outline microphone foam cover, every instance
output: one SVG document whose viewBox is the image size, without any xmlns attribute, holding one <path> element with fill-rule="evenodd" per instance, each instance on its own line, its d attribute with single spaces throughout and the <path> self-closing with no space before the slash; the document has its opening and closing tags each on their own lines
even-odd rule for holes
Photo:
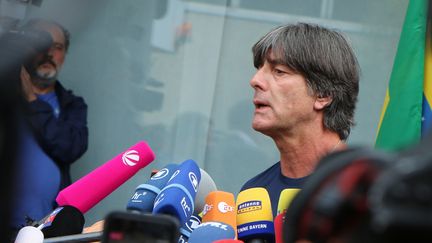
<svg viewBox="0 0 432 243">
<path fill-rule="evenodd" d="M 188 243 L 211 243 L 217 240 L 226 239 L 235 239 L 235 232 L 233 228 L 227 224 L 222 223 L 218 222 L 205 222 L 207 223 L 203 223 L 196 228 L 190 235 Z"/>
<path fill-rule="evenodd" d="M 274 238 L 274 233 L 273 216 L 271 206 L 270 198 L 265 188 L 251 188 L 240 192 L 237 198 L 237 227 L 238 239 L 242 240 L 257 239 L 267 239 L 273 242 Z"/>
<path fill-rule="evenodd" d="M 221 222 L 230 225 L 236 232 L 236 215 L 235 206 L 236 208 L 234 196 L 232 193 L 221 191 L 213 191 L 208 194 L 205 201 L 206 203 L 202 215 L 202 222 Z"/>
<path fill-rule="evenodd" d="M 66 205 L 71 205 L 79 209 L 82 213 L 86 213 L 91 208 L 116 189 L 140 170 L 154 160 L 155 156 L 153 152 L 146 142 L 142 141 L 134 145 L 124 152 L 120 154 L 77 181 L 60 192 L 56 199 L 57 203 L 61 206 Z"/>
<path fill-rule="evenodd" d="M 136 189 L 134 194 L 129 201 L 127 205 L 127 210 L 137 211 L 143 213 L 148 213 L 152 212 L 155 198 L 159 194 L 161 190 L 167 183 L 178 166 L 179 165 L 173 164 L 167 164 L 164 168 L 160 170 L 152 176 L 143 184 L 139 185 Z"/>
<path fill-rule="evenodd" d="M 83 214 L 76 208 L 72 206 L 62 206 L 57 208 L 51 213 L 43 219 L 42 219 L 39 227 L 43 233 L 46 239 L 47 238 L 61 236 L 76 234 L 81 233 L 83 229 L 85 221 Z"/>
<path fill-rule="evenodd" d="M 153 211 L 154 214 L 167 214 L 176 217 L 182 226 L 194 211 L 194 202 L 201 176 L 199 167 L 194 160 L 187 160 L 179 165 L 177 169 L 169 180 L 167 184 L 158 195 L 155 200 Z"/>
<path fill-rule="evenodd" d="M 198 190 L 195 198 L 194 205 L 195 209 L 194 210 L 194 214 L 198 215 L 199 214 L 203 211 L 205 204 L 205 199 L 208 194 L 213 191 L 217 190 L 216 184 L 215 183 L 209 174 L 204 170 L 200 168 L 201 178 L 198 188 Z"/>
<path fill-rule="evenodd" d="M 286 211 L 290 204 L 293 199 L 300 190 L 301 189 L 295 188 L 286 188 L 288 189 L 284 189 L 280 194 L 278 203 L 277 214 L 280 214 Z"/>
<path fill-rule="evenodd" d="M 19 231 L 15 240 L 15 243 L 42 243 L 44 239 L 44 236 L 41 230 L 35 227 L 31 226 L 26 226 L 22 228 Z"/>
</svg>

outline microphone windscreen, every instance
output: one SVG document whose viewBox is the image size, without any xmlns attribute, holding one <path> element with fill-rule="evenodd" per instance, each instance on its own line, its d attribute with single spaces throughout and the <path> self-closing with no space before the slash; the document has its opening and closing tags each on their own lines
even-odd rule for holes
<svg viewBox="0 0 432 243">
<path fill-rule="evenodd" d="M 274 220 L 275 237 L 276 243 L 283 243 L 283 235 L 282 237 L 283 229 L 283 225 L 285 218 L 285 213 L 294 197 L 295 197 L 300 190 L 301 189 L 295 188 L 288 188 L 283 190 L 280 194 L 279 200 L 278 202 L 277 215 Z"/>
<path fill-rule="evenodd" d="M 233 228 L 227 224 L 222 223 L 218 222 L 205 222 L 207 223 L 203 223 L 196 228 L 190 235 L 188 243 L 212 243 L 213 241 L 225 239 L 235 239 L 235 232 Z"/>
<path fill-rule="evenodd" d="M 205 199 L 208 194 L 213 191 L 217 190 L 216 184 L 215 183 L 209 174 L 204 170 L 200 168 L 201 178 L 198 188 L 194 203 L 194 214 L 198 215 L 199 214 L 203 211 L 205 204 Z"/>
<path fill-rule="evenodd" d="M 297 188 L 286 188 L 288 189 L 284 189 L 280 194 L 278 203 L 277 214 L 279 214 L 284 213 L 289 206 L 295 195 L 301 190 Z"/>
<path fill-rule="evenodd" d="M 191 216 L 194 211 L 194 202 L 201 176 L 199 167 L 194 160 L 187 160 L 179 165 L 177 169 L 169 180 L 167 184 L 158 195 L 155 200 L 153 211 L 154 214 L 166 214 L 171 215 L 177 218 L 182 226 L 188 218 Z"/>
<path fill-rule="evenodd" d="M 208 194 L 205 200 L 206 204 L 203 211 L 202 216 L 202 222 L 221 222 L 229 225 L 236 231 L 237 226 L 236 223 L 235 199 L 233 194 L 228 192 L 220 191 L 213 191 Z"/>
<path fill-rule="evenodd" d="M 285 213 L 281 213 L 276 216 L 274 220 L 275 238 L 275 242 L 278 243 L 283 243 L 283 225 L 284 221 Z"/>
<path fill-rule="evenodd" d="M 237 227 L 238 239 L 245 241 L 252 239 L 263 239 L 271 241 L 274 241 L 274 232 L 273 217 L 270 198 L 265 188 L 251 188 L 240 192 L 237 198 Z"/>
<path fill-rule="evenodd" d="M 44 239 L 44 236 L 41 230 L 35 227 L 31 226 L 26 226 L 22 228 L 21 228 L 18 233 L 16 238 L 15 239 L 15 243 L 42 243 Z"/>
<path fill-rule="evenodd" d="M 127 205 L 127 210 L 136 211 L 143 213 L 148 213 L 152 212 L 155 198 L 165 186 L 178 166 L 179 165 L 173 164 L 169 164 L 163 168 L 156 173 L 149 179 L 143 184 L 139 185 L 136 189 L 134 194 L 129 201 Z"/>
<path fill-rule="evenodd" d="M 43 219 L 39 222 L 40 226 L 38 227 L 43 233 L 45 238 L 77 234 L 81 233 L 83 229 L 85 221 L 83 214 L 76 208 L 72 206 L 62 206 L 57 208 Z"/>
<path fill-rule="evenodd" d="M 84 214 L 91 208 L 116 189 L 140 170 L 154 160 L 155 156 L 153 152 L 146 142 L 142 141 L 134 145 L 124 152 L 120 154 L 69 186 L 62 190 L 57 197 L 56 201 L 60 206 L 67 205 L 71 205 L 79 209 Z"/>
</svg>

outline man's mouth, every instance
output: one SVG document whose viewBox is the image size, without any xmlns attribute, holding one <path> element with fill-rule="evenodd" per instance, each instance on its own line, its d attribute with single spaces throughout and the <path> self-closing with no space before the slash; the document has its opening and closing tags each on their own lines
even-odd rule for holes
<svg viewBox="0 0 432 243">
<path fill-rule="evenodd" d="M 55 66 L 50 63 L 46 63 L 48 62 L 44 63 L 40 65 L 39 66 L 39 67 L 46 68 L 55 68 Z"/>
<path fill-rule="evenodd" d="M 254 104 L 256 109 L 261 109 L 267 107 L 269 107 L 269 104 L 267 102 L 260 100 L 254 100 L 253 102 Z"/>
<path fill-rule="evenodd" d="M 56 68 L 56 64 L 51 60 L 44 60 L 40 62 L 39 65 L 41 67 L 47 67 L 52 66 L 50 67 Z"/>
<path fill-rule="evenodd" d="M 39 78 L 46 79 L 52 79 L 56 77 L 57 73 L 57 69 L 55 63 L 51 62 L 52 61 L 48 61 L 42 63 L 37 67 L 35 71 L 35 75 Z"/>
</svg>

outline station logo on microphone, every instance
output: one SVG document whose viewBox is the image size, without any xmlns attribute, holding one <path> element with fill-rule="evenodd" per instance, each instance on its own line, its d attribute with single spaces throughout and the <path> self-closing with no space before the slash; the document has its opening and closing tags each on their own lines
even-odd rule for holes
<svg viewBox="0 0 432 243">
<path fill-rule="evenodd" d="M 168 181 L 169 182 L 177 176 L 180 172 L 180 170 L 176 170 L 172 175 Z"/>
<path fill-rule="evenodd" d="M 213 206 L 212 204 L 206 204 L 205 203 L 204 208 L 202 212 L 202 216 L 205 216 L 208 212 L 212 210 Z"/>
<path fill-rule="evenodd" d="M 53 212 L 50 213 L 48 217 L 47 216 L 42 224 L 43 226 L 40 228 L 42 229 L 46 227 L 51 226 L 52 223 L 57 215 L 63 208 L 64 207 L 58 207 L 60 208 L 56 208 Z"/>
<path fill-rule="evenodd" d="M 135 192 L 133 196 L 131 197 L 131 201 L 135 203 L 139 203 L 144 202 L 142 201 L 144 200 L 140 199 L 148 193 L 145 191 L 141 192 Z"/>
<path fill-rule="evenodd" d="M 185 225 L 189 232 L 191 232 L 198 227 L 201 223 L 201 219 L 195 215 L 191 215 L 189 219 L 187 221 Z"/>
<path fill-rule="evenodd" d="M 128 150 L 130 151 L 126 151 L 122 156 L 122 160 L 123 164 L 127 165 L 128 166 L 134 166 L 138 163 L 140 159 L 139 154 L 136 150 Z"/>
<path fill-rule="evenodd" d="M 240 214 L 249 212 L 259 210 L 263 209 L 262 208 L 262 202 L 258 200 L 255 200 L 251 201 L 247 201 L 238 205 L 237 212 L 237 214 Z"/>
<path fill-rule="evenodd" d="M 226 203 L 227 202 L 222 201 L 218 203 L 218 209 L 221 213 L 225 214 L 226 213 L 231 212 L 235 209 L 234 208 Z"/>
<path fill-rule="evenodd" d="M 153 180 L 157 180 L 161 179 L 165 177 L 169 174 L 169 169 L 165 168 L 164 168 L 160 170 L 149 179 Z"/>
<path fill-rule="evenodd" d="M 197 190 L 199 182 L 197 177 L 193 172 L 189 172 L 189 179 L 192 185 L 195 192 L 197 192 Z"/>
</svg>

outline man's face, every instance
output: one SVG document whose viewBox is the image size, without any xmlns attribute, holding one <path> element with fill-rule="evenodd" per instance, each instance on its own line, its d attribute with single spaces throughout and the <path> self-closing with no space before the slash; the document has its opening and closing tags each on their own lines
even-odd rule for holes
<svg viewBox="0 0 432 243">
<path fill-rule="evenodd" d="M 52 25 L 42 25 L 42 24 L 36 27 L 40 30 L 46 31 L 50 34 L 53 40 L 53 44 L 46 54 L 41 54 L 36 58 L 35 69 L 35 73 L 37 78 L 49 80 L 55 80 L 64 62 L 65 57 L 66 53 L 65 44 L 65 38 L 62 31 L 58 26 Z"/>
<path fill-rule="evenodd" d="M 252 78 L 250 84 L 254 90 L 254 95 L 253 102 L 255 106 L 255 110 L 252 125 L 254 129 L 272 137 L 280 135 L 283 132 L 294 132 L 302 127 L 305 127 L 317 118 L 317 113 L 314 107 L 316 99 L 311 93 L 303 76 L 295 72 L 286 66 L 275 60 L 271 52 L 267 59 Z"/>
</svg>

